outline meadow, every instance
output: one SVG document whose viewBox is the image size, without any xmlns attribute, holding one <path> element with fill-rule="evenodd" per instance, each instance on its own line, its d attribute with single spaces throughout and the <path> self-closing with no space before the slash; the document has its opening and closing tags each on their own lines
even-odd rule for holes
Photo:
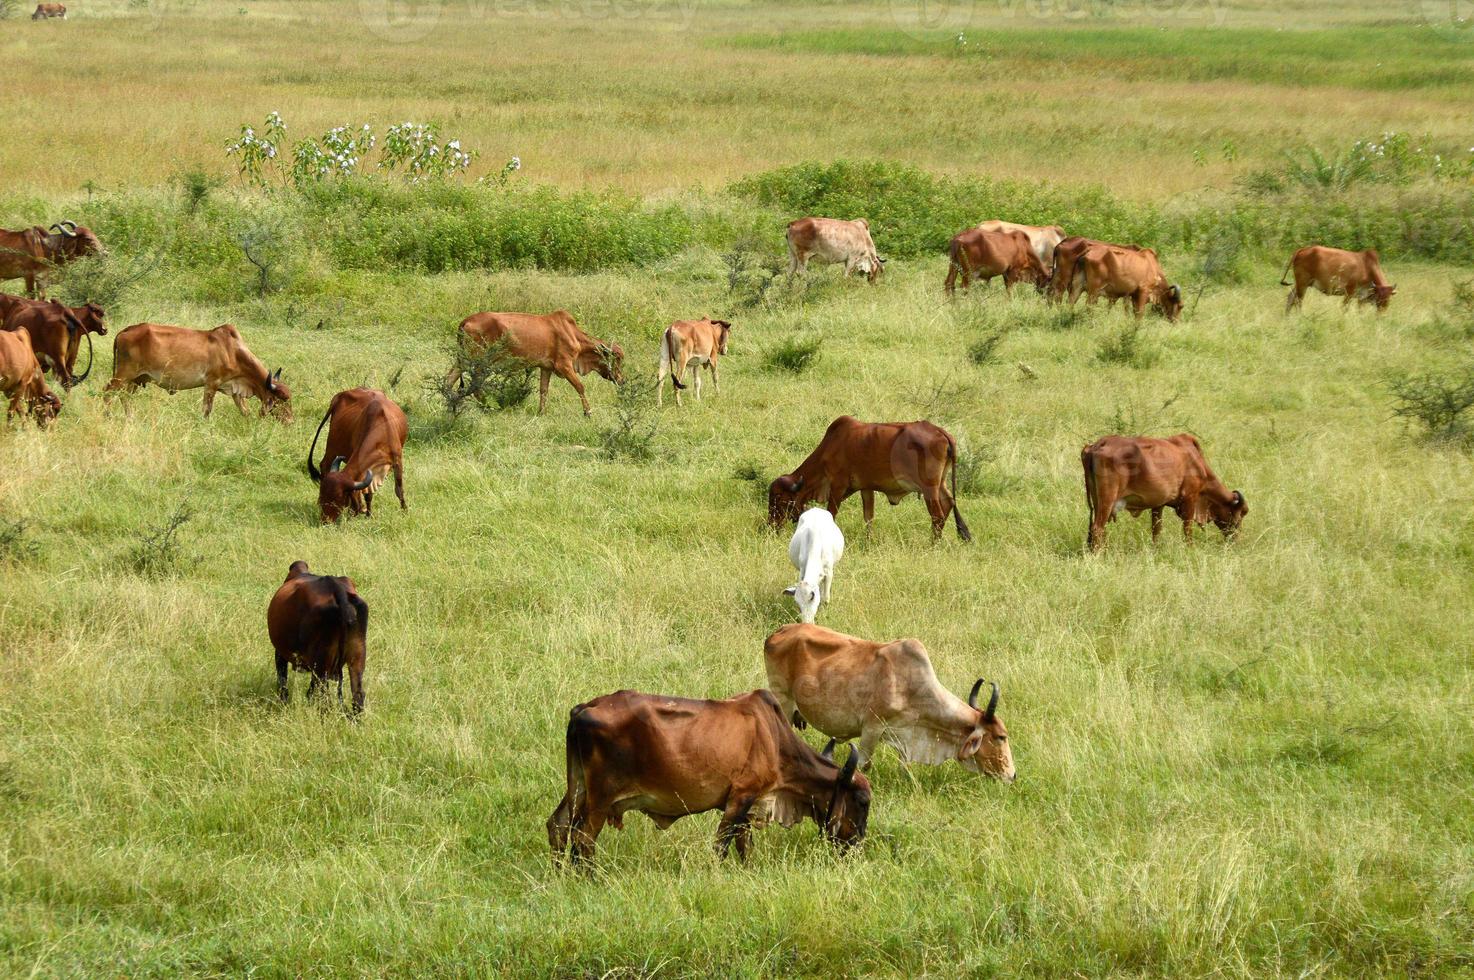
<svg viewBox="0 0 1474 980">
<path fill-rule="evenodd" d="M 106 296 L 112 332 L 140 320 L 205 327 L 229 321 L 294 390 L 290 424 L 151 390 L 105 404 L 111 335 L 55 425 L 0 429 L 0 972 L 9 975 L 1105 976 L 1474 975 L 1474 681 L 1468 659 L 1474 537 L 1468 427 L 1435 437 L 1395 414 L 1400 379 L 1468 376 L 1474 320 L 1461 253 L 1473 204 L 1467 173 L 1380 159 L 1342 188 L 1301 181 L 1285 151 L 1335 153 L 1392 129 L 1450 160 L 1469 149 L 1470 47 L 1463 35 L 1372 3 L 1221 4 L 1201 16 L 1029 17 L 981 3 L 963 32 L 902 30 L 888 4 L 626 6 L 629 17 L 447 2 L 424 38 L 383 38 L 352 2 L 203 1 L 162 7 L 97 0 L 64 24 L 0 19 L 9 64 L 48 83 L 0 88 L 11 139 L 0 141 L 0 227 L 76 217 L 113 248 L 56 284 L 59 297 Z M 786 535 L 764 529 L 765 491 L 845 412 L 870 420 L 934 419 L 961 441 L 961 507 L 976 540 L 933 542 L 920 500 L 882 508 L 868 536 L 852 499 L 838 517 L 850 543 L 821 624 L 868 638 L 920 637 L 949 689 L 996 679 L 1020 777 L 1007 787 L 952 766 L 907 768 L 881 750 L 867 844 L 841 858 L 812 827 L 764 830 L 746 866 L 712 855 L 715 814 L 603 834 L 593 879 L 553 871 L 542 824 L 561 796 L 567 709 L 616 688 L 718 698 L 763 684 L 762 639 L 793 617 Z M 1155 241 L 1189 299 L 1182 322 L 1056 311 L 1026 289 L 1009 302 L 998 285 L 946 302 L 938 234 L 978 209 Z M 455 324 L 470 311 L 563 309 L 627 351 L 632 390 L 590 377 L 591 420 L 559 380 L 541 418 L 525 407 L 450 417 L 426 380 L 444 374 Z M 1251 506 L 1240 538 L 1182 545 L 1174 518 L 1154 549 L 1145 520 L 1113 523 L 1104 553 L 1086 556 L 1079 448 L 1102 434 L 1196 432 L 1216 470 Z M 465 180 L 415 186 L 371 177 L 264 193 L 237 180 L 224 143 L 277 109 L 298 137 L 341 125 L 433 119 L 482 154 Z M 297 558 L 354 579 L 371 608 L 366 714 L 352 723 L 330 703 L 276 702 L 265 604 Z M 332 393 L 361 383 L 384 388 L 409 411 L 406 513 L 384 499 L 372 519 L 319 527 L 306 447 Z M 1316 234 L 1366 236 L 1399 289 L 1383 316 L 1312 294 L 1303 313 L 1283 314 L 1285 242 Z M 866 209 L 888 267 L 874 287 L 816 268 L 805 283 L 772 278 L 784 221 L 808 206 Z M 709 314 L 735 323 L 720 396 L 653 409 L 656 341 L 670 320 Z M 606 450 L 632 404 L 651 455 Z M 795 374 L 773 355 L 794 337 L 818 342 L 818 358 Z M 266 288 L 239 246 L 247 234 L 272 246 Z M 515 154 L 523 165 L 507 184 L 472 184 Z"/>
</svg>

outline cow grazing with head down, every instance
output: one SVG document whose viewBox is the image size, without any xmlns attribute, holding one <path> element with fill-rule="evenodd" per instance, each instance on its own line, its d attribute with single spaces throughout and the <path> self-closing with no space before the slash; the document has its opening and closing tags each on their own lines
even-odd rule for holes
<svg viewBox="0 0 1474 980">
<path fill-rule="evenodd" d="M 1313 285 L 1325 295 L 1344 295 L 1343 308 L 1356 298 L 1360 304 L 1374 303 L 1379 313 L 1387 308 L 1397 286 L 1389 284 L 1380 266 L 1378 253 L 1372 249 L 1356 252 L 1323 246 L 1309 246 L 1296 251 L 1285 269 L 1285 275 L 1294 270 L 1294 281 L 1286 303 L 1286 313 L 1302 304 L 1305 292 Z M 1282 274 L 1281 285 L 1291 285 Z"/>
<path fill-rule="evenodd" d="M 986 220 L 977 225 L 977 229 L 986 232 L 1021 232 L 1028 237 L 1032 249 L 1045 269 L 1049 269 L 1053 266 L 1055 249 L 1066 237 L 1063 229 L 1058 225 L 1042 226 L 1034 226 L 998 220 Z"/>
<path fill-rule="evenodd" d="M 55 373 L 64 388 L 69 388 L 85 380 L 90 374 L 93 356 L 91 334 L 105 336 L 107 332 L 104 309 L 92 302 L 78 307 L 68 307 L 53 301 L 24 301 L 12 307 L 3 324 L 3 329 L 9 331 L 23 329 L 27 331 L 37 358 L 44 368 Z M 79 376 L 73 374 L 83 337 L 88 341 L 89 360 L 86 370 Z"/>
<path fill-rule="evenodd" d="M 64 4 L 57 2 L 45 2 L 38 4 L 30 19 L 34 21 L 48 19 L 67 19 L 67 11 Z"/>
<path fill-rule="evenodd" d="M 790 261 L 788 273 L 790 280 L 799 273 L 806 273 L 808 262 L 814 261 L 820 264 L 843 264 L 845 277 L 856 271 L 873 284 L 882 273 L 884 260 L 879 257 L 869 230 L 868 221 L 863 218 L 848 221 L 822 217 L 806 217 L 789 223 L 786 237 Z"/>
<path fill-rule="evenodd" d="M 541 315 L 523 313 L 483 312 L 468 317 L 459 325 L 459 340 L 464 351 L 480 352 L 500 343 L 505 344 L 505 355 L 540 369 L 538 415 L 544 412 L 551 377 L 555 374 L 567 381 L 579 395 L 586 416 L 592 413 L 581 377 L 593 372 L 616 384 L 622 383 L 623 350 L 619 345 L 600 341 L 582 331 L 568 312 L 559 310 Z M 453 369 L 448 381 L 458 382 L 458 369 Z"/>
<path fill-rule="evenodd" d="M 1021 280 L 1031 283 L 1042 291 L 1048 279 L 1048 273 L 1028 237 L 1022 231 L 989 231 L 973 228 L 954 236 L 949 246 L 949 269 L 943 285 L 948 296 L 953 295 L 956 279 L 960 273 L 964 291 L 969 290 L 971 278 L 975 276 L 985 285 L 997 276 L 1002 276 L 1006 291 L 1010 296 L 1014 283 Z"/>
<path fill-rule="evenodd" d="M 355 514 L 371 516 L 373 495 L 392 469 L 394 475 L 396 495 L 403 509 L 407 509 L 403 486 L 403 449 L 407 434 L 407 421 L 402 409 L 382 392 L 364 388 L 355 388 L 335 395 L 314 436 L 307 462 L 308 475 L 319 484 L 320 517 L 323 523 L 335 523 L 346 508 Z M 320 471 L 312 462 L 318 436 L 331 420 Z"/>
<path fill-rule="evenodd" d="M 766 640 L 764 654 L 769 685 L 785 714 L 798 727 L 810 726 L 840 741 L 858 737 L 861 761 L 867 768 L 880 741 L 893 745 L 906 762 L 937 764 L 955 760 L 967 768 L 1011 783 L 1016 774 L 1006 728 L 996 714 L 1000 691 L 994 682 L 986 708 L 977 709 L 977 696 L 985 680 L 976 681 L 966 702 L 941 686 L 924 645 L 913 638 L 880 644 L 805 623 L 781 627 Z"/>
<path fill-rule="evenodd" d="M 776 478 L 769 487 L 769 522 L 774 528 L 797 518 L 810 501 L 824 501 L 831 515 L 837 515 L 841 503 L 853 493 L 860 492 L 867 532 L 874 519 L 874 494 L 880 492 L 894 506 L 911 493 L 921 494 L 931 515 L 934 537 L 940 537 L 949 512 L 954 518 L 958 535 L 964 542 L 972 539 L 956 503 L 956 442 L 946 430 L 926 420 L 904 423 L 866 423 L 844 415 L 831 423 L 819 445 L 793 472 Z"/>
<path fill-rule="evenodd" d="M 705 364 L 709 369 L 714 390 L 719 392 L 718 379 L 718 361 L 720 356 L 726 355 L 731 322 L 709 319 L 676 322 L 667 328 L 662 338 L 656 380 L 657 404 L 663 404 L 664 376 L 668 373 L 674 390 L 677 405 L 681 404 L 681 392 L 686 387 L 680 379 L 691 365 L 696 400 L 700 400 L 701 394 L 700 366 Z"/>
<path fill-rule="evenodd" d="M 1131 301 L 1126 312 L 1140 319 L 1149 303 L 1157 307 L 1169 321 L 1176 321 L 1184 307 L 1180 287 L 1167 281 L 1154 250 L 1147 248 L 1123 247 L 1111 245 L 1095 245 L 1087 248 L 1077 261 L 1071 287 L 1071 304 L 1077 299 L 1081 288 L 1086 292 L 1088 305 L 1094 305 L 1103 294 L 1114 304 L 1115 299 L 1125 298 Z"/>
<path fill-rule="evenodd" d="M 342 674 L 348 669 L 352 696 L 352 712 L 357 715 L 364 707 L 363 671 L 365 666 L 368 608 L 349 577 L 312 575 L 305 560 L 292 563 L 286 578 L 273 597 L 268 609 L 268 633 L 274 649 L 279 695 L 283 704 L 289 700 L 288 666 L 311 674 L 308 696 L 313 696 L 320 684 L 336 679 L 340 705 L 342 701 Z"/>
<path fill-rule="evenodd" d="M 566 792 L 546 824 L 556 866 L 570 850 L 575 865 L 593 860 L 596 840 L 606 823 L 621 830 L 625 812 L 644 812 L 661 830 L 685 816 L 719 809 L 718 853 L 724 857 L 733 843 L 741 860 L 747 860 L 752 830 L 773 821 L 787 827 L 810 817 L 826 839 L 842 849 L 861 842 L 866 832 L 871 795 L 869 781 L 855 770 L 859 754 L 853 751 L 842 769 L 813 750 L 790 728 L 771 692 L 759 690 L 724 700 L 690 700 L 621 690 L 572 708 L 566 732 Z"/>
<path fill-rule="evenodd" d="M 36 226 L 20 231 L 0 230 L 0 281 L 11 279 L 25 279 L 27 295 L 39 296 L 42 278 L 54 268 L 74 259 L 104 252 L 100 242 L 90 230 L 71 221 L 63 221 L 52 225 L 49 230 Z"/>
<path fill-rule="evenodd" d="M 1081 454 L 1090 519 L 1087 543 L 1089 550 L 1098 550 L 1104 543 L 1105 525 L 1124 509 L 1134 518 L 1145 510 L 1151 510 L 1153 542 L 1160 535 L 1163 509 L 1171 507 L 1181 519 L 1185 541 L 1191 545 L 1193 525 L 1213 522 L 1227 539 L 1235 535 L 1248 511 L 1244 495 L 1238 490 L 1229 491 L 1209 467 L 1196 437 L 1184 432 L 1166 439 L 1109 435 L 1084 448 Z"/>
<path fill-rule="evenodd" d="M 821 602 L 829 602 L 834 571 L 844 552 L 844 537 L 830 513 L 823 508 L 811 508 L 804 511 L 798 520 L 798 526 L 789 544 L 789 558 L 800 576 L 798 583 L 784 590 L 784 594 L 793 598 L 798 608 L 802 623 L 814 623 Z"/>
<path fill-rule="evenodd" d="M 103 391 L 136 390 L 151 382 L 172 393 L 203 387 L 203 416 L 209 417 L 217 391 L 225 391 L 243 415 L 247 415 L 246 397 L 254 397 L 260 401 L 260 416 L 275 412 L 284 421 L 291 421 L 290 389 L 280 381 L 281 369 L 273 373 L 246 347 L 236 326 L 226 323 L 208 331 L 146 322 L 132 325 L 119 332 L 115 338 L 113 376 Z"/>
<path fill-rule="evenodd" d="M 61 412 L 61 401 L 46 385 L 41 367 L 33 352 L 27 332 L 23 328 L 17 331 L 0 332 L 0 393 L 9 397 L 7 420 L 12 416 L 29 412 L 42 428 Z"/>
</svg>

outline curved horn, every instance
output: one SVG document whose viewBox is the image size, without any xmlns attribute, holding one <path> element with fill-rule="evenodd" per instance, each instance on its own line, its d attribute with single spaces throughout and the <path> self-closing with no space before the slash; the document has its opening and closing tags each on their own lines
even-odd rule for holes
<svg viewBox="0 0 1474 980">
<path fill-rule="evenodd" d="M 93 344 L 91 340 L 91 333 L 84 331 L 84 335 L 88 343 L 89 355 L 89 360 L 86 370 L 79 376 L 74 376 L 74 384 L 79 384 L 87 379 L 93 364 L 94 357 Z"/>
<path fill-rule="evenodd" d="M 999 686 L 995 683 L 991 683 L 991 695 L 987 706 L 983 713 L 983 720 L 990 723 L 995 719 L 995 712 L 1000 695 Z"/>
<path fill-rule="evenodd" d="M 976 711 L 977 708 L 977 697 L 980 690 L 985 681 L 979 678 L 972 687 L 967 700 L 968 706 Z"/>
<path fill-rule="evenodd" d="M 832 762 L 834 752 L 837 742 L 837 738 L 831 738 L 824 748 L 820 753 L 821 757 Z"/>
<path fill-rule="evenodd" d="M 346 457 L 342 455 L 338 455 L 328 464 L 327 472 L 331 473 L 336 472 L 346 463 Z"/>
<path fill-rule="evenodd" d="M 852 780 L 860 760 L 860 750 L 856 745 L 851 751 L 839 775 L 837 786 L 842 787 L 847 786 Z"/>
<path fill-rule="evenodd" d="M 372 483 L 374 479 L 374 473 L 371 466 L 366 471 L 364 478 L 359 482 L 349 487 L 350 492 L 356 492 L 366 490 Z"/>
</svg>

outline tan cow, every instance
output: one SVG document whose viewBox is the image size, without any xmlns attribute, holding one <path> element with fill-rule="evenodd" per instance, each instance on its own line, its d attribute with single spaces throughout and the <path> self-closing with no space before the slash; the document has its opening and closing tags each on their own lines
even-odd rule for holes
<svg viewBox="0 0 1474 980">
<path fill-rule="evenodd" d="M 1014 283 L 1021 280 L 1031 282 L 1042 291 L 1048 278 L 1046 267 L 1035 253 L 1027 235 L 1019 231 L 985 231 L 974 227 L 953 237 L 949 246 L 949 268 L 943 287 L 949 296 L 953 295 L 956 279 L 960 273 L 964 291 L 969 290 L 971 277 L 977 276 L 986 285 L 994 276 L 1002 276 L 1006 291 L 1010 296 Z"/>
<path fill-rule="evenodd" d="M 593 338 L 580 329 L 567 311 L 560 310 L 543 315 L 508 312 L 482 312 L 466 317 L 459 326 L 459 339 L 464 350 L 482 351 L 504 340 L 507 355 L 540 369 L 538 415 L 544 412 L 551 377 L 555 374 L 567 381 L 579 395 L 586 417 L 592 413 L 581 377 L 592 371 L 616 384 L 623 383 L 622 367 L 624 352 L 620 346 Z M 453 368 L 449 381 L 456 382 L 458 372 Z"/>
<path fill-rule="evenodd" d="M 25 279 L 27 295 L 34 297 L 41 295 L 43 277 L 54 268 L 74 259 L 105 252 L 93 231 L 68 220 L 51 225 L 49 231 L 36 226 L 19 231 L 0 229 L 0 281 L 21 278 Z"/>
<path fill-rule="evenodd" d="M 879 278 L 884 262 L 878 255 L 865 218 L 848 221 L 822 217 L 805 217 L 789 224 L 786 235 L 790 261 L 788 275 L 790 280 L 799 273 L 806 273 L 808 262 L 812 260 L 822 264 L 843 263 L 845 277 L 856 271 L 873 283 Z"/>
<path fill-rule="evenodd" d="M 1379 313 L 1387 308 L 1397 287 L 1388 283 L 1381 269 L 1377 251 L 1370 249 L 1356 252 L 1323 246 L 1308 246 L 1294 253 L 1284 273 L 1294 270 L 1294 282 L 1286 304 L 1286 313 L 1302 304 L 1305 293 L 1312 284 L 1325 295 L 1344 294 L 1343 307 L 1349 305 L 1354 297 L 1361 303 L 1374 303 Z M 1291 285 L 1282 273 L 1281 285 Z"/>
<path fill-rule="evenodd" d="M 280 367 L 274 374 L 246 347 L 236 327 L 228 323 L 207 331 L 146 322 L 125 327 L 115 338 L 113 376 L 103 391 L 136 390 L 151 382 L 172 393 L 203 387 L 203 415 L 209 417 L 217 391 L 227 392 L 243 415 L 248 414 L 245 399 L 253 396 L 261 402 L 260 416 L 276 411 L 283 421 L 291 421 L 290 390 L 280 380 Z"/>
<path fill-rule="evenodd" d="M 1096 245 L 1088 248 L 1076 263 L 1070 299 L 1072 305 L 1083 288 L 1087 296 L 1087 305 L 1094 305 L 1103 294 L 1113 302 L 1119 298 L 1130 299 L 1126 312 L 1138 318 L 1142 316 L 1148 303 L 1155 305 L 1169 321 L 1176 321 L 1184 307 L 1180 288 L 1168 282 L 1162 270 L 1155 251 L 1149 248 L 1129 248 L 1110 245 Z"/>
<path fill-rule="evenodd" d="M 1124 509 L 1134 518 L 1146 509 L 1152 512 L 1152 536 L 1154 543 L 1160 534 L 1163 508 L 1171 507 L 1181 519 L 1185 541 L 1191 545 L 1193 525 L 1213 522 L 1227 539 L 1235 535 L 1249 509 L 1241 491 L 1229 491 L 1207 463 L 1197 438 L 1185 432 L 1166 439 L 1142 437 L 1106 436 L 1081 450 L 1086 498 L 1090 514 L 1087 544 L 1090 550 L 1098 550 L 1104 543 L 1105 525 Z"/>
<path fill-rule="evenodd" d="M 665 332 L 662 339 L 656 380 L 657 404 L 663 404 L 664 376 L 669 374 L 677 405 L 681 404 L 681 392 L 686 387 L 680 380 L 689 365 L 691 366 L 696 399 L 700 401 L 701 393 L 700 367 L 704 364 L 708 367 L 715 392 L 719 392 L 718 373 L 718 358 L 726 354 L 731 323 L 721 320 L 704 319 L 674 322 Z"/>
<path fill-rule="evenodd" d="M 1032 250 L 1046 270 L 1053 267 L 1055 250 L 1058 245 L 1066 236 L 1062 227 L 1056 225 L 1044 226 L 1034 226 L 998 220 L 986 220 L 976 226 L 978 230 L 986 232 L 1009 232 L 1016 231 L 1024 234 L 1028 237 Z"/>
<path fill-rule="evenodd" d="M 0 332 L 0 393 L 9 397 L 7 420 L 17 414 L 31 413 L 42 428 L 61 411 L 61 401 L 46 385 L 41 366 L 34 354 L 28 334 L 23 328 L 17 331 Z"/>
<path fill-rule="evenodd" d="M 407 509 L 404 491 L 403 449 L 407 436 L 407 419 L 402 409 L 382 392 L 365 388 L 341 391 L 334 396 L 314 436 L 307 460 L 308 475 L 319 484 L 320 517 L 323 523 L 335 523 L 346 508 L 359 515 L 371 516 L 373 496 L 392 469 L 395 479 L 395 491 L 402 509 Z M 320 471 L 312 460 L 318 437 L 331 420 Z"/>
</svg>

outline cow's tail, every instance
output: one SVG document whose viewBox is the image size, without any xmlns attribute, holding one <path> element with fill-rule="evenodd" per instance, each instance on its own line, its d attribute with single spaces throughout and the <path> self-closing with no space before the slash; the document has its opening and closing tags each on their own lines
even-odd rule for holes
<svg viewBox="0 0 1474 980">
<path fill-rule="evenodd" d="M 1098 498 L 1096 485 L 1095 460 L 1091 447 L 1087 446 L 1081 450 L 1081 458 L 1084 477 L 1084 485 L 1087 504 L 1092 520 L 1095 513 Z"/>
<path fill-rule="evenodd" d="M 952 500 L 952 509 L 956 530 L 960 539 L 965 542 L 970 542 L 973 538 L 961 514 L 957 494 L 956 479 L 957 457 L 955 440 L 948 433 L 948 460 L 951 471 L 950 475 Z"/>
<path fill-rule="evenodd" d="M 580 724 L 580 717 L 585 705 L 578 705 L 570 713 L 565 738 L 566 783 L 563 804 L 566 808 L 567 829 L 566 850 L 556 856 L 560 861 L 564 856 L 577 854 L 576 835 L 582 831 L 580 812 L 587 797 L 586 761 L 591 751 L 589 734 L 584 724 Z"/>
<path fill-rule="evenodd" d="M 315 483 L 320 483 L 322 475 L 312 461 L 315 454 L 315 447 L 323 427 L 328 422 L 333 410 L 333 406 L 331 402 L 329 407 L 318 427 L 310 447 L 307 459 L 307 470 L 310 477 Z"/>
<path fill-rule="evenodd" d="M 1294 258 L 1293 255 L 1287 262 L 1280 281 L 1280 285 L 1285 286 L 1293 285 L 1285 279 L 1286 278 L 1293 264 Z"/>
<path fill-rule="evenodd" d="M 74 383 L 79 384 L 84 381 L 89 376 L 93 365 L 94 355 L 93 345 L 90 332 L 86 332 L 85 336 L 88 344 L 89 358 L 86 370 L 79 376 L 74 376 Z"/>
<path fill-rule="evenodd" d="M 687 387 L 679 380 L 675 368 L 676 353 L 673 348 L 676 340 L 669 329 L 663 334 L 660 353 L 660 361 L 657 376 L 668 372 L 673 386 L 677 390 L 683 390 Z"/>
<path fill-rule="evenodd" d="M 334 576 L 326 576 L 327 580 L 334 595 L 342 626 L 349 627 L 356 625 L 358 617 L 356 609 L 352 602 L 341 579 Z"/>
</svg>

